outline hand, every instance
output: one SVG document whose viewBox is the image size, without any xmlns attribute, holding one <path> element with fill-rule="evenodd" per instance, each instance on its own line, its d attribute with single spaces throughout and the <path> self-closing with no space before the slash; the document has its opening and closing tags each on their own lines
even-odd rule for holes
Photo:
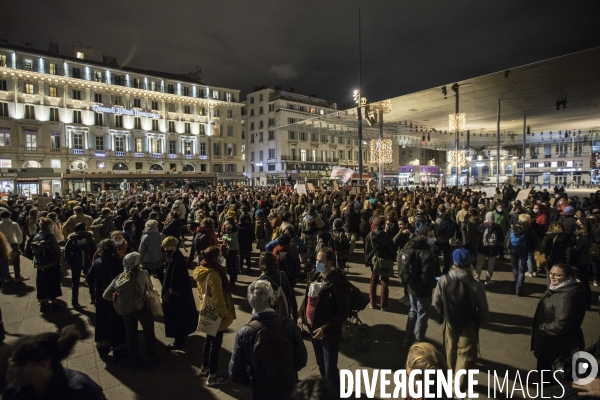
<svg viewBox="0 0 600 400">
<path fill-rule="evenodd" d="M 313 339 L 320 340 L 324 338 L 325 336 L 325 335 L 321 328 L 317 328 L 313 333 Z"/>
<path fill-rule="evenodd" d="M 600 379 L 596 378 L 590 383 L 586 385 L 578 385 L 574 383 L 572 384 L 573 388 L 579 390 L 578 394 L 579 396 L 594 397 L 600 397 Z"/>
<path fill-rule="evenodd" d="M 302 332 L 303 328 L 303 322 L 301 318 L 298 318 L 297 321 L 297 325 L 298 327 Z"/>
</svg>

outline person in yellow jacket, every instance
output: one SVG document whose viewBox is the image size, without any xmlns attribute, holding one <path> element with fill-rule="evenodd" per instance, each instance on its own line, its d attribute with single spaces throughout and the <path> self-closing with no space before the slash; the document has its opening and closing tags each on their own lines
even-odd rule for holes
<svg viewBox="0 0 600 400">
<path fill-rule="evenodd" d="M 234 304 L 231 292 L 231 286 L 227 278 L 225 270 L 221 264 L 224 260 L 218 246 L 210 246 L 204 252 L 204 257 L 199 266 L 195 268 L 193 275 L 194 279 L 197 283 L 198 291 L 200 299 L 200 308 L 202 308 L 202 301 L 205 289 L 212 299 L 222 321 L 216 336 L 206 335 L 203 352 L 202 365 L 200 372 L 200 376 L 208 376 L 206 383 L 208 387 L 213 387 L 227 382 L 230 378 L 221 376 L 218 371 L 218 362 L 220 349 L 222 344 L 224 331 L 230 326 L 236 317 Z"/>
</svg>

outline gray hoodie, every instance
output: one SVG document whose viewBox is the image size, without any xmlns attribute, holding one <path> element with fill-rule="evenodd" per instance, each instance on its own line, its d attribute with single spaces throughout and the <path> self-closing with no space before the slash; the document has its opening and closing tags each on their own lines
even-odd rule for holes
<svg viewBox="0 0 600 400">
<path fill-rule="evenodd" d="M 140 255 L 143 263 L 152 263 L 157 262 L 163 259 L 162 249 L 161 245 L 164 238 L 164 235 L 158 231 L 158 228 L 146 228 L 143 232 L 139 249 Z"/>
<path fill-rule="evenodd" d="M 442 292 L 446 289 L 448 277 L 455 279 L 462 279 L 468 284 L 470 291 L 471 297 L 478 312 L 479 318 L 479 327 L 481 327 L 489 317 L 489 309 L 485 290 L 483 284 L 480 282 L 475 280 L 473 276 L 469 273 L 470 269 L 466 269 L 452 268 L 447 275 L 442 275 L 439 280 L 433 295 L 433 304 L 439 315 L 443 315 L 443 307 Z"/>
</svg>

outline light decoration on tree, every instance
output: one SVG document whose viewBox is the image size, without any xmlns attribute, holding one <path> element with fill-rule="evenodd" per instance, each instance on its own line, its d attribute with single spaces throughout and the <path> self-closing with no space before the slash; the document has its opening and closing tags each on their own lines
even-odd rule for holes
<svg viewBox="0 0 600 400">
<path fill-rule="evenodd" d="M 392 163 L 393 158 L 392 147 L 392 139 L 381 139 L 381 141 L 378 139 L 372 139 L 370 142 L 370 162 L 374 163 L 378 163 L 380 159 L 379 157 L 381 156 L 381 162 L 385 164 Z"/>
<path fill-rule="evenodd" d="M 449 117 L 449 130 L 452 132 L 465 130 L 466 126 L 466 114 L 464 113 L 458 113 L 456 114 L 450 114 Z"/>
<path fill-rule="evenodd" d="M 468 151 L 464 150 L 455 151 L 457 150 L 452 150 L 448 152 L 450 157 L 450 165 L 457 168 L 457 170 L 461 167 L 467 165 L 467 152 Z"/>
</svg>

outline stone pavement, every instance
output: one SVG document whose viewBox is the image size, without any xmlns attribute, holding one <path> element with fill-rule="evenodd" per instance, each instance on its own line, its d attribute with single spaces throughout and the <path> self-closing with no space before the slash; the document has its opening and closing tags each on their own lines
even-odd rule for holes
<svg viewBox="0 0 600 400">
<path fill-rule="evenodd" d="M 201 361 L 203 338 L 200 334 L 193 334 L 186 344 L 185 351 L 171 352 L 164 347 L 172 340 L 165 337 L 163 322 L 156 322 L 156 334 L 159 341 L 158 351 L 162 363 L 154 370 L 131 371 L 126 363 L 100 360 L 93 343 L 94 307 L 88 303 L 85 284 L 80 287 L 80 302 L 86 307 L 77 312 L 70 307 L 70 275 L 63 277 L 63 299 L 66 307 L 45 316 L 40 315 L 35 288 L 35 272 L 30 261 L 23 258 L 23 274 L 32 278 L 24 283 L 8 283 L 0 295 L 0 305 L 8 334 L 6 342 L 11 343 L 20 335 L 52 331 L 70 324 L 75 324 L 84 336 L 64 363 L 67 367 L 84 372 L 102 386 L 108 399 L 202 399 L 225 398 L 250 399 L 249 389 L 229 383 L 217 389 L 205 388 L 204 380 L 197 377 Z M 515 297 L 512 273 L 507 263 L 496 263 L 495 285 L 487 286 L 491 315 L 490 321 L 482 328 L 480 335 L 481 357 L 480 370 L 496 370 L 499 377 L 509 370 L 509 376 L 514 376 L 516 371 L 535 369 L 536 362 L 530 350 L 530 328 L 537 303 L 546 286 L 545 278 L 526 278 L 525 297 Z M 391 308 L 387 312 L 368 308 L 360 313 L 360 318 L 371 327 L 368 339 L 370 347 L 362 354 L 354 347 L 359 338 L 354 327 L 349 325 L 345 331 L 339 359 L 339 369 L 400 369 L 405 367 L 406 349 L 401 348 L 408 308 L 397 301 L 404 293 L 398 279 L 393 279 L 390 290 Z M 241 274 L 239 286 L 234 289 L 234 299 L 237 309 L 237 319 L 225 334 L 220 359 L 220 371 L 226 373 L 236 331 L 249 320 L 251 310 L 246 300 L 246 287 L 260 275 L 255 270 L 251 276 Z M 362 242 L 351 257 L 349 279 L 367 294 L 371 272 L 362 265 Z M 595 342 L 600 331 L 600 319 L 596 306 L 593 311 L 587 312 L 583 327 L 587 346 Z M 442 329 L 433 310 L 430 315 L 427 339 L 441 348 Z M 319 374 L 310 342 L 304 338 L 309 354 L 308 365 L 300 373 L 300 379 Z M 481 372 L 479 378 L 480 399 L 487 396 L 487 373 Z M 296 292 L 300 303 L 305 284 L 299 283 Z M 594 305 L 598 296 L 598 288 L 594 288 Z M 254 253 L 253 260 L 256 265 L 258 253 Z"/>
</svg>

